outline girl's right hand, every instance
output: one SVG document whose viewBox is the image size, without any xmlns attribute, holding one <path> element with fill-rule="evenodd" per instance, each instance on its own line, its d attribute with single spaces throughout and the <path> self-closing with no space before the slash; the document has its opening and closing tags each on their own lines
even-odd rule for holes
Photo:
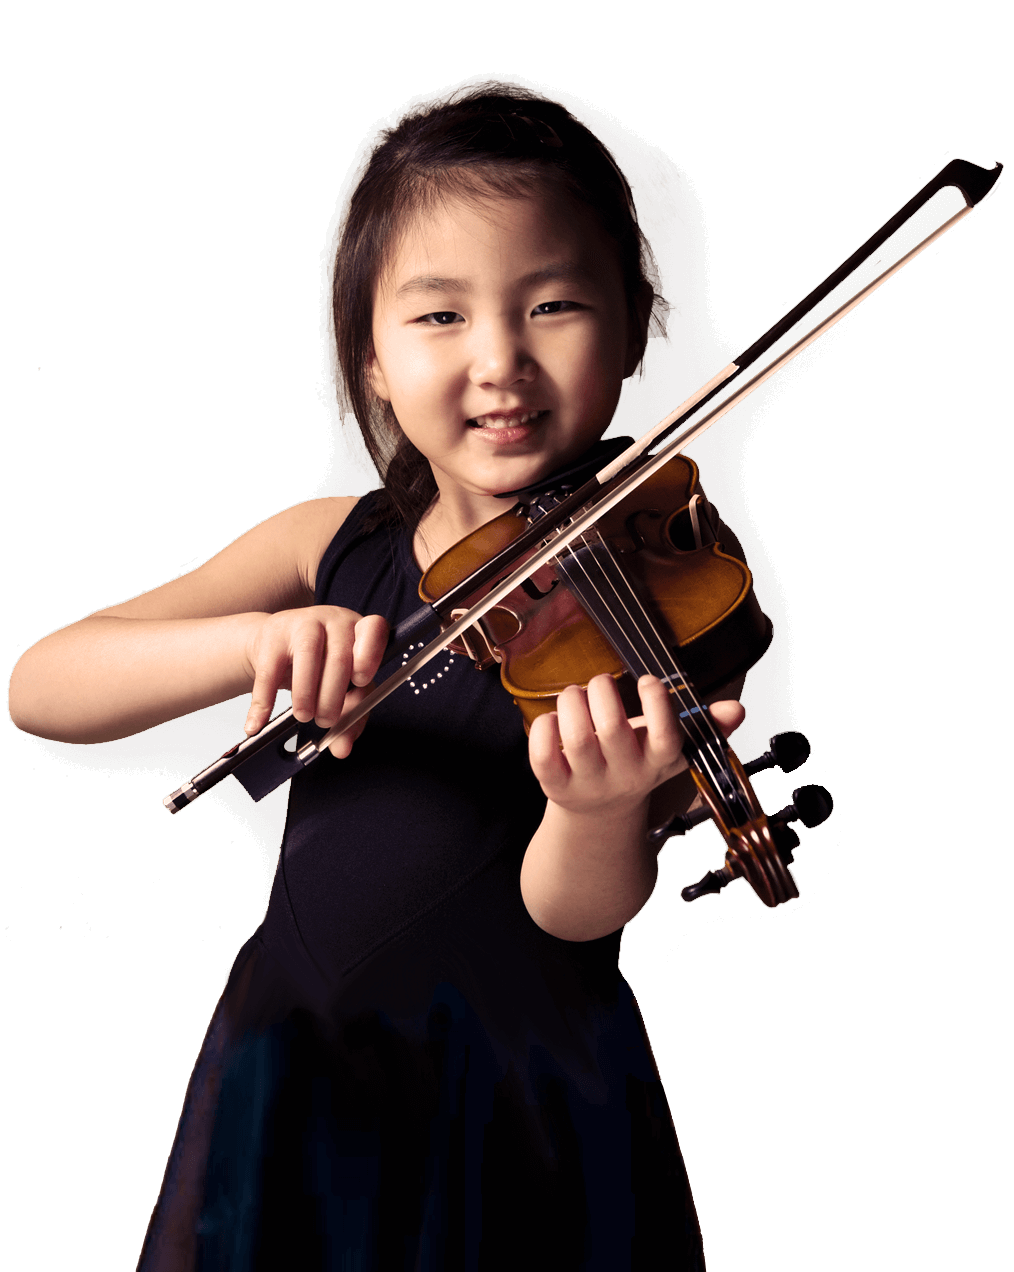
<svg viewBox="0 0 1014 1272">
<path fill-rule="evenodd" d="M 279 688 L 291 688 L 293 714 L 301 723 L 311 720 L 328 729 L 338 722 L 344 708 L 354 706 L 368 692 L 379 667 L 388 638 L 388 623 L 379 615 L 362 616 L 350 610 L 334 606 L 320 605 L 265 614 L 253 626 L 244 651 L 253 683 L 251 704 L 244 729 L 249 736 L 259 731 L 269 719 Z M 329 745 L 334 756 L 346 758 L 366 723 L 366 717 Z"/>
</svg>

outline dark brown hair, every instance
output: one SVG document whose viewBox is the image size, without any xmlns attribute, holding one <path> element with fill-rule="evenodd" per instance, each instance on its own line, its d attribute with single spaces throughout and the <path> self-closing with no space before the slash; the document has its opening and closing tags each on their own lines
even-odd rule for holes
<svg viewBox="0 0 1014 1272">
<path fill-rule="evenodd" d="M 651 250 L 639 227 L 629 186 L 606 148 L 562 106 L 510 84 L 490 83 L 417 110 L 382 135 L 353 194 L 341 230 L 333 277 L 333 309 L 342 408 L 356 417 L 369 453 L 384 483 L 385 494 L 370 522 L 416 525 L 438 491 L 428 462 L 401 432 L 390 405 L 377 399 L 370 384 L 374 290 L 392 243 L 408 214 L 448 193 L 470 196 L 491 191 L 509 197 L 528 195 L 536 185 L 550 181 L 587 206 L 617 247 L 632 330 L 639 332 L 642 355 L 650 328 L 663 334 L 667 304 L 657 293 L 657 274 Z M 646 299 L 652 297 L 650 319 Z"/>
</svg>

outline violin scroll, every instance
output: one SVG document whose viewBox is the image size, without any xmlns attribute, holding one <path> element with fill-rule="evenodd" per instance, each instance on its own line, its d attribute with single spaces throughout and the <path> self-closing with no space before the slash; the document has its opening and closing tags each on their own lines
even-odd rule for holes
<svg viewBox="0 0 1014 1272">
<path fill-rule="evenodd" d="M 700 881 L 681 890 L 685 902 L 718 892 L 737 877 L 745 877 L 762 901 L 772 907 L 799 895 L 787 866 L 793 861 L 793 850 L 799 846 L 799 837 L 788 823 L 796 820 L 811 828 L 827 820 L 833 809 L 833 799 L 825 787 L 810 784 L 793 790 L 793 802 L 769 818 L 762 813 L 746 774 L 777 766 L 790 772 L 807 759 L 810 748 L 805 736 L 795 732 L 772 737 L 769 752 L 744 766 L 728 751 L 729 769 L 739 778 L 739 804 L 748 808 L 751 815 L 737 825 L 730 825 L 722 807 L 723 801 L 702 773 L 694 768 L 694 778 L 702 798 L 702 808 L 682 815 L 652 833 L 653 840 L 663 840 L 671 834 L 682 834 L 692 826 L 713 818 L 727 844 L 726 861 L 719 871 L 709 871 Z"/>
</svg>

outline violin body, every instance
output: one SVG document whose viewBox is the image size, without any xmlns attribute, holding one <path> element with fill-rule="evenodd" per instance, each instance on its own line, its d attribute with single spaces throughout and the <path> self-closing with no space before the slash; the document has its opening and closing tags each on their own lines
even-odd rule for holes
<svg viewBox="0 0 1014 1272">
<path fill-rule="evenodd" d="M 744 562 L 726 552 L 717 539 L 718 521 L 700 492 L 697 465 L 678 455 L 601 518 L 598 533 L 643 606 L 643 616 L 660 635 L 683 673 L 705 696 L 741 675 L 761 657 L 771 641 L 771 626 L 754 596 L 751 573 Z M 619 654 L 568 585 L 573 580 L 558 560 L 543 566 L 478 621 L 453 648 L 472 657 L 480 668 L 499 663 L 503 686 L 513 696 L 528 726 L 538 714 L 555 709 L 556 696 L 570 684 L 586 685 L 596 674 L 612 674 L 631 715 L 640 712 L 635 682 Z M 420 596 L 431 603 L 520 535 L 531 523 L 522 505 L 508 511 L 465 538 L 435 561 L 420 582 Z M 471 605 L 496 584 L 495 578 L 468 600 Z"/>
</svg>

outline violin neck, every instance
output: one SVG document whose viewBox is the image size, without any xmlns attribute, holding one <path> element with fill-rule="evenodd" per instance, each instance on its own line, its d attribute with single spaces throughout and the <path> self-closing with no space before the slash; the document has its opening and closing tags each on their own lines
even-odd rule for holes
<svg viewBox="0 0 1014 1272">
<path fill-rule="evenodd" d="M 555 559 L 554 566 L 557 573 L 622 661 L 624 668 L 635 681 L 644 674 L 657 676 L 682 703 L 693 693 L 672 649 L 673 637 L 637 593 L 616 555 L 599 535 L 593 532 Z"/>
<path fill-rule="evenodd" d="M 747 778 L 675 653 L 676 643 L 664 620 L 639 593 L 617 554 L 596 530 L 583 536 L 555 559 L 553 568 L 616 653 L 628 674 L 636 681 L 643 674 L 655 675 L 665 684 L 679 706 L 679 719 L 687 738 L 684 752 L 702 795 L 727 838 L 734 829 L 764 819 Z"/>
<path fill-rule="evenodd" d="M 675 654 L 675 639 L 653 607 L 641 597 L 612 548 L 597 532 L 590 532 L 556 559 L 553 568 L 619 657 L 626 671 L 635 681 L 645 673 L 661 679 L 680 706 L 679 718 L 688 738 L 687 757 L 693 767 L 701 767 L 701 773 L 721 798 L 739 804 L 734 785 L 727 780 L 724 754 L 727 750 L 725 739 L 713 723 L 707 705 L 701 699 Z"/>
</svg>

